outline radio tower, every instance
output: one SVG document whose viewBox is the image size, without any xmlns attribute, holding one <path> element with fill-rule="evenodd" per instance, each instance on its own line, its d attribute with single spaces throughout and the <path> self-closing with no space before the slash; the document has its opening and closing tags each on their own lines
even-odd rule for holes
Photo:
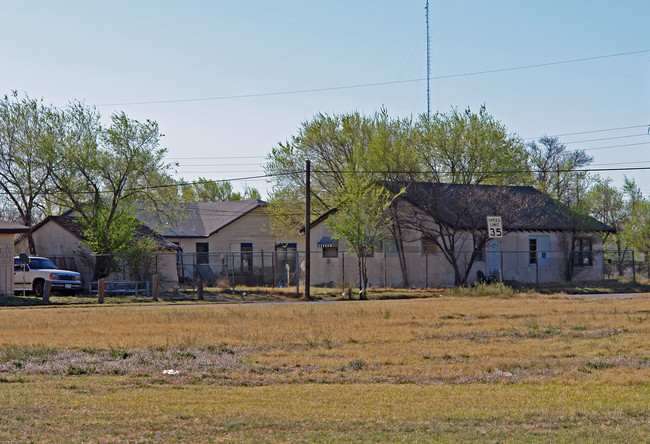
<svg viewBox="0 0 650 444">
<path fill-rule="evenodd" d="M 427 117 L 430 117 L 430 45 L 429 22 L 429 0 L 427 0 L 425 8 L 426 12 L 427 50 Z"/>
</svg>

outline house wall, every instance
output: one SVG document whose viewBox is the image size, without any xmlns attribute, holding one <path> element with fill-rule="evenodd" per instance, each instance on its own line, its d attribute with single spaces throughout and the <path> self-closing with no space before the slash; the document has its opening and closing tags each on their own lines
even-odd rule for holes
<svg viewBox="0 0 650 444">
<path fill-rule="evenodd" d="M 296 242 L 299 250 L 304 250 L 304 242 L 301 237 L 288 238 L 281 238 L 272 233 L 268 216 L 263 207 L 258 207 L 208 237 L 192 238 L 165 236 L 167 240 L 177 243 L 183 250 L 183 267 L 187 276 L 192 276 L 196 258 L 197 243 L 207 243 L 209 251 L 208 259 L 211 266 L 220 266 L 222 260 L 221 255 L 226 253 L 241 253 L 241 243 L 251 243 L 253 251 L 257 254 L 261 251 L 268 252 L 274 252 L 276 243 Z M 231 261 L 230 256 L 225 254 L 223 259 L 227 262 Z M 238 254 L 235 261 L 239 260 Z"/>
<path fill-rule="evenodd" d="M 87 289 L 93 278 L 92 269 L 82 261 L 82 255 L 91 255 L 91 250 L 86 246 L 74 235 L 55 222 L 49 221 L 32 233 L 36 250 L 36 256 L 52 258 L 61 257 L 74 257 L 76 270 L 81 274 L 83 288 Z M 176 267 L 176 253 L 156 253 L 152 259 L 152 263 L 160 276 L 160 284 L 163 290 L 178 288 L 178 275 Z M 23 252 L 29 254 L 28 242 L 25 237 L 15 244 L 16 254 Z M 105 280 L 129 280 L 122 271 L 118 271 L 108 276 Z"/>
<path fill-rule="evenodd" d="M 9 295 L 13 294 L 14 276 L 14 267 L 13 263 L 14 251 L 14 234 L 0 234 L 0 295 Z"/>
<path fill-rule="evenodd" d="M 492 241 L 486 246 L 482 260 L 475 261 L 468 275 L 468 282 L 476 281 L 479 269 L 486 275 L 498 275 L 500 256 L 504 281 L 514 281 L 524 283 L 548 283 L 565 281 L 567 262 L 567 234 L 559 232 L 547 232 L 524 231 L 507 233 L 501 241 L 501 257 L 499 253 L 497 241 Z M 452 267 L 441 252 L 426 254 L 422 251 L 421 234 L 406 229 L 403 233 L 406 269 L 409 286 L 421 288 L 428 287 L 449 287 L 455 285 L 455 275 Z M 339 255 L 335 258 L 322 258 L 323 248 L 316 246 L 321 237 L 333 235 L 325 224 L 320 224 L 311 231 L 311 281 L 313 285 L 332 284 L 341 287 L 359 287 L 357 258 L 343 240 L 339 240 Z M 404 283 L 398 255 L 388 239 L 384 244 L 384 251 L 377 251 L 367 260 L 369 283 L 374 286 L 403 287 Z M 589 281 L 603 279 L 603 263 L 602 246 L 599 242 L 599 236 L 591 236 L 593 244 L 592 257 L 592 264 L 575 268 L 572 281 Z M 456 250 L 461 251 L 459 261 L 462 272 L 471 258 L 473 247 L 472 237 L 469 233 L 457 242 Z M 548 245 L 542 251 L 538 248 L 538 265 L 530 263 L 530 237 L 538 239 L 548 238 Z"/>
<path fill-rule="evenodd" d="M 34 255 L 48 258 L 65 257 L 73 256 L 75 259 L 75 268 L 81 275 L 83 288 L 87 288 L 92 276 L 89 268 L 82 263 L 79 251 L 83 251 L 84 254 L 89 254 L 90 250 L 80 242 L 78 238 L 56 223 L 50 221 L 40 226 L 32 235 L 36 251 Z M 21 253 L 30 254 L 27 237 L 23 237 L 15 246 L 17 253 Z"/>
</svg>

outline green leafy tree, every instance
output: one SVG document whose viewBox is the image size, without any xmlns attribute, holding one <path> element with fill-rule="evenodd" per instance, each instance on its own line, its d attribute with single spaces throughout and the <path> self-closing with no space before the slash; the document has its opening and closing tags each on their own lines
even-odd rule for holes
<svg viewBox="0 0 650 444">
<path fill-rule="evenodd" d="M 141 122 L 128 118 L 123 112 L 112 115 L 110 127 L 102 128 L 96 111 L 80 103 L 74 103 L 66 110 L 67 136 L 64 144 L 58 147 L 56 153 L 62 164 L 52 175 L 56 192 L 51 195 L 56 205 L 63 207 L 67 206 L 75 209 L 84 226 L 88 244 L 97 255 L 142 251 L 142 246 L 134 241 L 136 226 L 135 211 L 154 211 L 162 202 L 168 202 L 172 195 L 164 185 L 170 182 L 168 173 L 173 166 L 164 162 L 165 149 L 159 147 L 161 135 L 157 124 L 151 121 Z M 107 259 L 95 264 L 96 278 L 104 277 L 111 267 Z"/>
<path fill-rule="evenodd" d="M 59 161 L 53 154 L 53 148 L 60 139 L 60 116 L 56 111 L 45 105 L 42 100 L 33 99 L 27 96 L 19 97 L 16 91 L 6 95 L 0 101 L 0 189 L 7 212 L 6 217 L 31 227 L 41 219 L 47 208 L 46 196 L 52 187 L 51 176 Z M 28 239 L 30 253 L 35 254 L 34 243 L 30 233 Z"/>
<path fill-rule="evenodd" d="M 453 216 L 447 208 L 454 188 L 446 185 L 522 185 L 530 182 L 527 153 L 522 140 L 516 135 L 511 133 L 482 106 L 476 114 L 469 108 L 461 112 L 455 109 L 448 113 L 437 113 L 431 116 L 421 115 L 414 127 L 415 133 L 414 138 L 420 168 L 410 176 L 411 183 L 438 184 L 439 186 L 419 186 L 411 188 L 419 200 L 423 212 L 403 211 L 399 214 L 399 226 L 406 227 L 433 243 L 454 271 L 456 285 L 465 285 L 469 282 L 471 268 L 487 242 L 485 226 L 486 215 L 501 215 L 506 225 L 518 219 L 517 209 L 536 204 L 533 202 L 506 202 L 497 198 L 494 193 L 478 187 L 466 188 L 467 192 L 453 198 Z"/>
<path fill-rule="evenodd" d="M 303 123 L 297 134 L 287 141 L 273 148 L 265 168 L 266 172 L 273 177 L 273 186 L 267 210 L 272 220 L 274 229 L 281 232 L 296 231 L 304 224 L 305 160 L 310 160 L 313 172 L 310 189 L 312 206 L 311 213 L 313 220 L 341 206 L 345 190 L 354 186 L 360 174 L 369 180 L 369 186 L 375 187 L 392 180 L 405 179 L 411 170 L 418 167 L 417 156 L 406 136 L 412 132 L 410 120 L 398 120 L 390 118 L 384 109 L 372 116 L 364 116 L 357 112 L 337 115 L 318 114 L 310 121 Z M 401 248 L 399 229 L 389 224 L 388 229 L 396 237 L 396 245 Z M 403 249 L 399 257 L 403 263 Z M 403 265 L 402 270 L 406 279 L 406 271 Z"/>
<path fill-rule="evenodd" d="M 527 155 L 522 140 L 516 135 L 509 133 L 505 127 L 486 111 L 483 105 L 477 114 L 469 108 L 462 112 L 455 109 L 445 114 L 437 113 L 430 116 L 422 114 L 415 125 L 417 154 L 422 162 L 420 180 L 436 183 L 518 185 L 527 182 Z"/>
<path fill-rule="evenodd" d="M 335 238 L 340 238 L 345 240 L 357 258 L 358 266 L 360 298 L 367 299 L 368 278 L 367 273 L 367 257 L 373 252 L 375 244 L 381 239 L 391 221 L 388 209 L 396 196 L 382 186 L 375 183 L 365 175 L 355 175 L 348 178 L 346 188 L 342 189 L 338 199 L 338 211 L 326 221 L 328 225 L 332 230 Z"/>
<path fill-rule="evenodd" d="M 243 194 L 239 192 L 235 192 L 231 183 L 227 181 L 217 181 L 201 177 L 197 181 L 183 186 L 181 194 L 184 202 L 210 202 L 233 201 L 245 199 L 260 199 L 261 195 L 257 189 L 250 187 L 246 187 Z"/>
</svg>

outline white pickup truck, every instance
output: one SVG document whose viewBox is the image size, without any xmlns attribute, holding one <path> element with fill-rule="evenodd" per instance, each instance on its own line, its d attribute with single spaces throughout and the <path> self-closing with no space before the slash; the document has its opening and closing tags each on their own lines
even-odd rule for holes
<svg viewBox="0 0 650 444">
<path fill-rule="evenodd" d="M 14 257 L 14 293 L 30 292 L 39 298 L 43 296 L 46 281 L 51 282 L 51 292 L 61 292 L 69 295 L 73 295 L 82 288 L 80 273 L 66 270 L 59 269 L 51 260 L 41 257 L 29 257 L 29 262 L 25 265 L 19 256 Z"/>
</svg>

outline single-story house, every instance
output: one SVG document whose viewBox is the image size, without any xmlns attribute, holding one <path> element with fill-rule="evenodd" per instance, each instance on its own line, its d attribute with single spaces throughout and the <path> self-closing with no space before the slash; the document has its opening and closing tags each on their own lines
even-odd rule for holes
<svg viewBox="0 0 650 444">
<path fill-rule="evenodd" d="M 29 232 L 29 228 L 25 226 L 2 220 L 0 220 L 0 295 L 9 295 L 13 294 L 14 286 L 14 241 L 16 234 Z"/>
<path fill-rule="evenodd" d="M 93 279 L 93 271 L 84 258 L 92 257 L 92 252 L 84 243 L 83 224 L 69 212 L 61 216 L 49 216 L 32 228 L 31 233 L 36 250 L 36 255 L 50 258 L 59 268 L 80 272 L 85 289 Z M 136 237 L 143 239 L 148 239 L 153 242 L 156 253 L 147 265 L 149 272 L 159 274 L 161 286 L 165 288 L 178 288 L 177 255 L 180 250 L 178 246 L 168 241 L 147 226 L 141 224 L 136 230 Z M 126 266 L 121 269 L 114 272 L 106 279 L 110 280 L 135 280 Z M 28 237 L 24 234 L 17 239 L 15 246 L 16 251 L 29 254 Z"/>
<path fill-rule="evenodd" d="M 173 221 L 162 220 L 154 214 L 139 213 L 139 220 L 158 231 L 164 238 L 182 248 L 183 254 L 179 255 L 179 272 L 181 278 L 194 279 L 200 278 L 209 283 L 214 283 L 220 279 L 230 282 L 234 279 L 236 283 L 254 283 L 270 285 L 286 282 L 287 270 L 291 281 L 295 281 L 297 263 L 296 251 L 300 248 L 298 235 L 293 239 L 279 237 L 272 231 L 266 208 L 266 202 L 257 199 L 233 201 L 186 203 L 180 205 Z"/>
<path fill-rule="evenodd" d="M 602 235 L 606 232 L 614 232 L 612 228 L 590 217 L 581 216 L 532 187 L 417 183 L 403 184 L 402 193 L 395 201 L 398 224 L 397 229 L 387 230 L 368 251 L 367 264 L 370 285 L 400 287 L 404 286 L 423 287 L 453 286 L 459 283 L 472 283 L 481 275 L 496 278 L 501 270 L 503 280 L 524 283 L 543 283 L 569 281 L 594 281 L 604 278 L 604 260 L 602 252 Z M 352 287 L 359 285 L 357 262 L 343 239 L 336 239 L 326 222 L 329 217 L 336 217 L 333 211 L 311 223 L 311 283 L 316 284 L 330 283 Z M 487 216 L 501 216 L 504 234 L 503 239 L 489 238 L 487 234 Z"/>
</svg>

